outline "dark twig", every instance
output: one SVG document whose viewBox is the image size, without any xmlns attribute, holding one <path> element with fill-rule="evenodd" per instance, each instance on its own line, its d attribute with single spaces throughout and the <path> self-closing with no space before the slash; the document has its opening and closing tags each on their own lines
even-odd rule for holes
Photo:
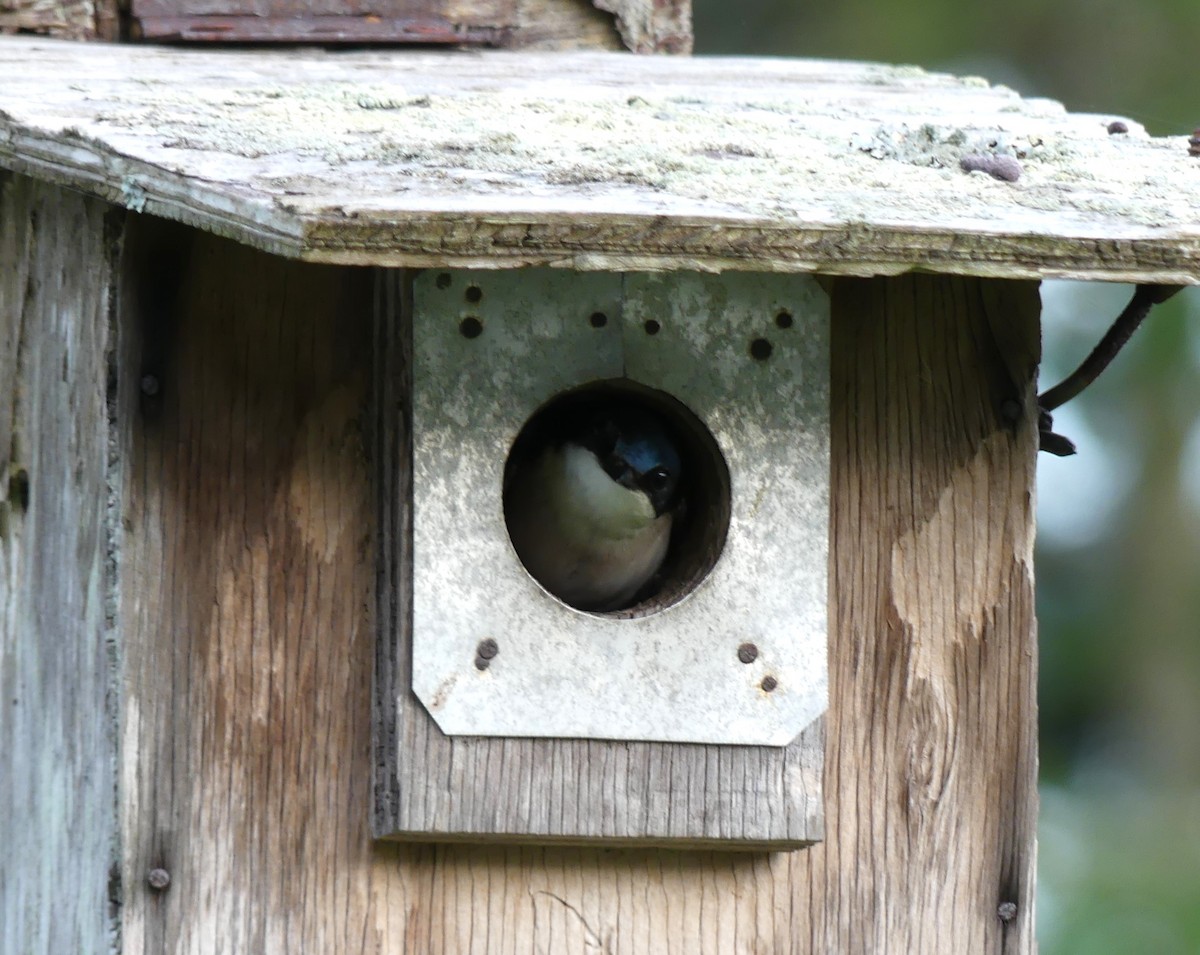
<svg viewBox="0 0 1200 955">
<path fill-rule="evenodd" d="M 1180 290 L 1181 286 L 1153 285 L 1137 285 L 1130 301 L 1098 344 L 1079 367 L 1059 384 L 1040 395 L 1038 401 L 1040 408 L 1049 413 L 1076 396 L 1097 378 L 1110 363 L 1136 330 L 1154 305 L 1162 303 Z"/>
<path fill-rule="evenodd" d="M 1099 376 L 1119 352 L 1155 305 L 1164 302 L 1180 290 L 1180 286 L 1145 284 L 1137 286 L 1129 302 L 1099 343 L 1076 370 L 1060 383 L 1039 396 L 1041 449 L 1060 456 L 1075 454 L 1074 444 L 1068 439 L 1053 432 L 1051 412 L 1079 394 Z"/>
</svg>

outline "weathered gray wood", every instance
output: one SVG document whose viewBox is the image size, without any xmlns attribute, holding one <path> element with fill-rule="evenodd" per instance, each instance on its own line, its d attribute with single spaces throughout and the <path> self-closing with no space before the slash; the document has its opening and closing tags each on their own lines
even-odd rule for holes
<svg viewBox="0 0 1200 955">
<path fill-rule="evenodd" d="M 593 0 L 597 8 L 615 14 L 617 27 L 626 48 L 638 53 L 653 53 L 662 52 L 687 54 L 692 51 L 693 39 L 691 15 L 692 7 L 691 0 Z"/>
<path fill-rule="evenodd" d="M 331 43 L 404 42 L 424 45 L 447 44 L 474 44 L 524 50 L 628 49 L 641 53 L 689 53 L 692 46 L 690 0 L 597 0 L 595 5 L 585 0 L 434 0 L 407 3 L 385 12 L 376 4 L 298 0 L 272 4 L 265 15 L 262 4 L 240 0 L 132 0 L 132 30 L 137 38 L 221 42 L 312 42 Z"/>
<path fill-rule="evenodd" d="M 379 434 L 381 485 L 395 494 L 384 494 L 379 541 L 384 569 L 380 584 L 381 645 L 376 706 L 376 751 L 382 777 L 376 781 L 375 830 L 377 835 L 436 840 L 642 843 L 733 848 L 795 848 L 821 837 L 820 778 L 824 737 L 822 720 L 815 720 L 786 748 L 562 739 L 506 739 L 444 735 L 412 690 L 412 574 L 411 405 L 412 293 L 402 272 L 381 272 L 378 302 L 381 335 L 375 349 L 388 370 L 380 398 Z"/>
<path fill-rule="evenodd" d="M 355 265 L 502 267 L 542 264 L 585 269 L 735 269 L 866 275 L 925 270 L 992 277 L 1068 277 L 1191 283 L 1200 275 L 1200 180 L 1183 138 L 1152 139 L 1132 120 L 1127 134 L 1108 135 L 1108 116 L 1072 116 L 1050 100 L 1022 99 L 1006 88 L 909 69 L 834 62 L 647 57 L 602 53 L 276 53 L 133 48 L 6 38 L 0 44 L 0 164 L 104 196 L 114 202 L 192 224 L 286 256 Z M 994 149 L 1021 154 L 1024 172 L 1015 184 L 958 168 L 964 154 Z"/>
<path fill-rule="evenodd" d="M 364 442 L 371 384 L 371 271 L 292 263 L 148 217 L 132 217 L 125 249 L 120 300 L 125 341 L 118 411 L 127 470 L 123 484 L 123 584 L 119 620 L 125 639 L 121 798 L 126 896 L 123 911 L 123 951 L 152 953 L 405 951 L 401 940 L 380 948 L 371 924 L 370 733 L 374 565 L 372 489 Z M 146 885 L 146 872 L 158 866 L 170 872 L 170 889 L 158 895 Z"/>
<path fill-rule="evenodd" d="M 834 282 L 830 713 L 827 728 L 826 841 L 799 852 L 775 854 L 375 843 L 369 813 L 375 558 L 378 508 L 370 457 L 400 453 L 367 433 L 371 370 L 390 357 L 372 354 L 370 274 L 279 261 L 220 240 L 136 217 L 137 230 L 127 240 L 127 275 L 160 277 L 123 286 L 124 329 L 141 343 L 125 355 L 120 404 L 127 455 L 122 626 L 126 634 L 123 826 L 127 888 L 122 925 L 127 953 L 293 952 L 388 953 L 606 950 L 614 953 L 843 952 L 1031 953 L 1036 755 L 1031 493 L 1036 442 L 1032 380 L 1038 345 L 1036 289 L 1030 284 L 923 277 Z M 483 778 L 503 789 L 534 765 L 518 743 L 486 761 L 467 747 L 430 762 L 437 779 Z M 587 783 L 615 770 L 562 746 L 547 771 Z M 671 767 L 658 766 L 644 795 L 646 814 L 664 813 Z M 716 754 L 694 786 L 722 777 L 743 788 L 748 778 Z M 173 885 L 162 897 L 148 891 L 144 872 L 157 864 L 170 868 Z M 1017 399 L 1028 415 L 1011 429 L 998 411 L 1005 398 Z M 161 378 L 158 395 L 140 394 L 137 379 L 149 371 Z M 384 303 L 403 294 L 390 275 L 379 290 Z M 437 800 L 436 792 L 380 795 L 381 799 Z M 1002 922 L 997 906 L 1014 901 L 1015 920 Z M 380 666 L 405 666 L 381 645 Z M 485 805 L 474 804 L 462 814 L 483 820 Z M 391 614 L 407 612 L 402 590 Z"/>
<path fill-rule="evenodd" d="M 77 40 L 94 38 L 97 34 L 98 21 L 107 15 L 111 6 L 116 7 L 107 0 L 0 0 L 0 34 L 21 32 L 36 33 Z"/>
<path fill-rule="evenodd" d="M 13 955 L 47 952 L 107 952 L 112 921 L 110 870 L 116 854 L 114 784 L 115 732 L 107 705 L 112 647 L 106 644 L 106 606 L 111 578 L 108 572 L 106 358 L 114 237 L 104 203 L 20 177 L 0 174 L 0 848 L 0 954 Z"/>
</svg>

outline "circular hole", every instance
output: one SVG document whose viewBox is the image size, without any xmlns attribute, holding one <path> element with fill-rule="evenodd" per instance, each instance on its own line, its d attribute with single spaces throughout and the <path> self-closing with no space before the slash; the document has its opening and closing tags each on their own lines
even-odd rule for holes
<svg viewBox="0 0 1200 955">
<path fill-rule="evenodd" d="M 794 322 L 792 314 L 786 310 L 780 310 L 775 317 L 775 323 L 778 328 L 783 329 L 788 329 L 792 327 Z"/>
<path fill-rule="evenodd" d="M 524 568 L 547 592 L 578 611 L 630 619 L 658 612 L 684 599 L 712 571 L 724 547 L 730 518 L 730 479 L 727 464 L 712 434 L 691 410 L 671 396 L 623 378 L 593 383 L 555 396 L 530 417 L 514 441 L 504 468 L 504 512 L 511 543 Z M 582 540 L 569 532 L 589 520 L 595 526 L 624 522 L 622 533 L 609 540 L 594 531 Z M 600 489 L 596 504 L 561 491 L 565 475 L 584 475 L 579 488 Z M 639 539 L 631 544 L 627 528 L 632 521 Z M 620 461 L 627 459 L 631 470 L 621 472 Z M 654 564 L 665 543 L 665 554 L 655 570 Z"/>
<path fill-rule="evenodd" d="M 661 330 L 661 326 L 659 322 L 653 319 L 649 319 L 644 322 L 644 329 L 647 334 L 652 336 L 657 334 Z"/>
<path fill-rule="evenodd" d="M 605 313 L 597 311 L 597 312 L 592 313 L 589 319 L 591 326 L 598 329 L 606 326 L 608 319 Z"/>
<path fill-rule="evenodd" d="M 482 300 L 482 290 L 477 286 L 471 285 L 465 291 L 464 296 L 466 301 L 471 304 L 476 304 Z"/>
<path fill-rule="evenodd" d="M 444 290 L 449 287 L 451 283 L 451 274 L 442 272 L 438 275 L 435 281 L 436 288 Z"/>
<path fill-rule="evenodd" d="M 771 342 L 764 338 L 757 338 L 752 341 L 750 345 L 750 354 L 753 359 L 760 361 L 765 361 L 771 356 L 773 349 Z"/>
<path fill-rule="evenodd" d="M 775 677 L 768 675 L 763 678 L 760 684 L 762 690 L 768 693 L 772 692 L 777 688 L 778 684 L 777 680 Z"/>
<path fill-rule="evenodd" d="M 477 317 L 469 316 L 461 320 L 459 326 L 460 333 L 466 338 L 471 339 L 478 337 L 483 332 L 483 327 L 481 322 Z"/>
</svg>

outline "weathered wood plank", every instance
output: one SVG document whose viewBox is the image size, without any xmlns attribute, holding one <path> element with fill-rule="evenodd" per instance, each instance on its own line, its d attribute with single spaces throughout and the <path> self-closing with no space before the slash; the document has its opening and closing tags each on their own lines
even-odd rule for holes
<svg viewBox="0 0 1200 955">
<path fill-rule="evenodd" d="M 371 275 L 367 270 L 317 268 L 273 258 L 166 223 L 138 218 L 126 248 L 121 299 L 127 340 L 119 402 L 128 463 L 123 516 L 128 525 L 120 622 L 126 634 L 122 779 L 125 864 L 124 946 L 128 952 L 368 951 L 371 683 L 373 574 L 372 499 L 363 438 L 370 385 Z M 145 873 L 156 866 L 171 872 L 171 888 L 160 898 L 146 886 Z"/>
<path fill-rule="evenodd" d="M 116 813 L 114 795 L 115 732 L 107 703 L 110 678 L 106 617 L 111 579 L 108 572 L 106 355 L 115 237 L 105 204 L 21 177 L 0 174 L 0 847 L 0 954 L 17 955 L 39 952 L 106 952 L 111 931 L 110 870 L 115 858 Z"/>
<path fill-rule="evenodd" d="M 109 13 L 110 0 L 4 0 L 0 0 L 0 34 L 21 32 L 36 33 L 74 40 L 91 39 L 97 35 L 98 21 Z"/>
<path fill-rule="evenodd" d="M 1033 373 L 1038 348 L 1036 291 L 1031 284 L 920 277 L 834 283 L 831 711 L 827 725 L 826 842 L 800 852 L 772 854 L 372 843 L 369 813 L 375 492 L 365 445 L 372 353 L 370 274 L 282 262 L 226 242 L 140 218 L 128 242 L 127 276 L 158 274 L 160 282 L 123 287 L 126 328 L 141 344 L 126 355 L 120 403 L 128 446 L 124 590 L 120 618 L 126 633 L 123 833 L 128 886 L 123 925 L 127 952 L 497 952 L 603 950 L 615 953 L 838 952 L 1032 952 L 1036 732 L 1032 585 Z M 144 873 L 155 864 L 170 867 L 173 886 L 159 898 L 145 888 Z M 502 783 L 511 765 L 503 760 L 436 770 L 487 774 Z M 1010 429 L 998 409 L 1010 397 L 1028 414 Z M 146 372 L 160 378 L 157 395 L 136 390 Z M 1015 902 L 1015 919 L 1001 922 L 996 907 Z M 573 761 L 562 772 L 593 771 Z"/>
<path fill-rule="evenodd" d="M 1032 284 L 911 276 L 893 280 L 839 280 L 833 288 L 833 468 L 831 701 L 826 758 L 827 839 L 813 851 L 795 856 L 789 876 L 814 902 L 808 952 L 1033 952 L 1036 818 L 1036 645 L 1033 582 L 1033 488 L 1037 439 L 1033 378 L 1040 355 L 1037 288 Z M 1018 425 L 1006 427 L 1000 407 L 1010 399 L 1022 409 Z M 997 916 L 1004 902 L 1016 905 L 1010 922 Z"/>
<path fill-rule="evenodd" d="M 4 38 L 0 45 L 0 164 L 288 256 L 330 262 L 400 266 L 513 267 L 536 264 L 588 269 L 734 269 L 868 275 L 920 270 L 1012 278 L 1053 276 L 1192 283 L 1200 277 L 1200 180 L 1183 138 L 1155 139 L 1130 120 L 1128 134 L 1108 135 L 1108 117 L 1072 115 L 1047 100 L 1022 99 L 1008 89 L 916 70 L 836 62 L 649 57 L 604 53 L 353 53 L 163 50 Z M 1025 170 L 1015 184 L 960 170 L 959 159 L 979 150 L 1018 154 Z"/>
</svg>

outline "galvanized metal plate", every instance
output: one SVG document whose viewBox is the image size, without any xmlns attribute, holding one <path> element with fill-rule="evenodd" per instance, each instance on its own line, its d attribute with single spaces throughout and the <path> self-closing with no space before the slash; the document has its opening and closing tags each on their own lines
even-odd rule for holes
<svg viewBox="0 0 1200 955">
<path fill-rule="evenodd" d="M 414 488 L 413 689 L 443 732 L 452 735 L 585 738 L 784 746 L 827 708 L 826 623 L 829 474 L 829 308 L 824 291 L 808 276 L 737 273 L 582 273 L 547 269 L 512 271 L 429 271 L 419 275 L 414 288 L 413 442 Z M 666 392 L 683 402 L 709 428 L 730 469 L 731 516 L 724 549 L 708 576 L 681 602 L 652 615 L 623 619 L 575 611 L 545 592 L 527 573 L 511 547 L 503 515 L 502 486 L 506 456 L 523 425 L 549 398 L 586 382 L 624 377 Z M 483 670 L 475 665 L 479 646 L 490 639 L 498 650 Z M 752 662 L 742 662 L 737 649 L 748 642 L 758 649 Z"/>
</svg>

